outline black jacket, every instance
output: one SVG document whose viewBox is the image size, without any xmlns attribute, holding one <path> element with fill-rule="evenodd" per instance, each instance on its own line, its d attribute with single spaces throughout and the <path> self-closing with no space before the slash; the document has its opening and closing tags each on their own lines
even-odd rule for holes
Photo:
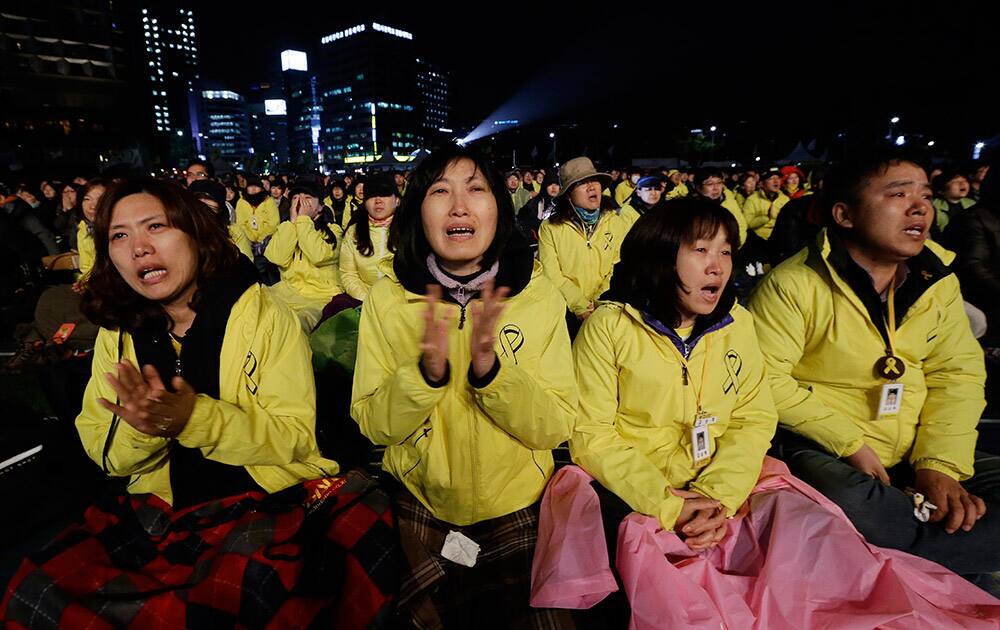
<svg viewBox="0 0 1000 630">
<path fill-rule="evenodd" d="M 986 312 L 988 322 L 987 339 L 1000 340 L 1000 293 L 1000 208 L 993 204 L 989 207 L 982 204 L 970 208 L 951 219 L 943 235 L 943 243 L 958 255 L 953 267 L 959 278 L 964 299 Z"/>
</svg>

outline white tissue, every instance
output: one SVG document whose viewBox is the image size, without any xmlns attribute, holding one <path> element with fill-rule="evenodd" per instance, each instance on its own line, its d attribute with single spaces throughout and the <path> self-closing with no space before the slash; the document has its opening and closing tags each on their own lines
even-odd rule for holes
<svg viewBox="0 0 1000 630">
<path fill-rule="evenodd" d="M 441 551 L 441 555 L 445 558 L 454 562 L 470 568 L 475 566 L 480 548 L 477 543 L 459 532 L 449 531 Z"/>
</svg>

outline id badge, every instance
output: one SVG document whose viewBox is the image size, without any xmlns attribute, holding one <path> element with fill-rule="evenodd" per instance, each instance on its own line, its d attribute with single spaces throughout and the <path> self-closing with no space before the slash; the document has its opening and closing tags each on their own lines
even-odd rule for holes
<svg viewBox="0 0 1000 630">
<path fill-rule="evenodd" d="M 897 415 L 901 408 L 904 390 L 904 384 L 896 382 L 889 382 L 882 386 L 878 410 L 878 417 Z"/>
<path fill-rule="evenodd" d="M 695 464 L 707 463 L 710 457 L 711 451 L 708 424 L 693 427 L 691 440 L 692 448 L 692 459 Z"/>
</svg>

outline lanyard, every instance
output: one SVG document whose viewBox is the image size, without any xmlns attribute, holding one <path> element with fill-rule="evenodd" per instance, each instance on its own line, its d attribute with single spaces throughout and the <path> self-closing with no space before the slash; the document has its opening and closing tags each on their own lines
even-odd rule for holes
<svg viewBox="0 0 1000 630">
<path fill-rule="evenodd" d="M 896 330 L 896 322 L 894 304 L 894 294 L 895 278 L 888 288 L 887 304 L 888 310 L 887 333 L 888 351 L 894 356 L 896 356 L 894 341 Z"/>
<path fill-rule="evenodd" d="M 897 381 L 905 372 L 906 368 L 901 358 L 896 354 L 894 341 L 896 330 L 896 323 L 894 303 L 894 284 L 889 287 L 887 300 L 888 314 L 888 321 L 884 320 L 886 327 L 886 337 L 887 347 L 885 351 L 885 355 L 877 360 L 875 366 L 876 373 L 891 382 Z"/>
<path fill-rule="evenodd" d="M 701 401 L 702 392 L 706 376 L 709 351 L 710 350 L 711 336 L 707 336 L 705 341 L 706 345 L 706 351 L 702 369 L 701 379 L 695 391 L 697 408 L 697 412 L 700 416 L 703 410 Z M 682 352 L 673 344 L 671 344 L 682 364 L 683 370 L 683 380 L 686 385 L 691 372 L 688 360 L 684 357 Z"/>
</svg>

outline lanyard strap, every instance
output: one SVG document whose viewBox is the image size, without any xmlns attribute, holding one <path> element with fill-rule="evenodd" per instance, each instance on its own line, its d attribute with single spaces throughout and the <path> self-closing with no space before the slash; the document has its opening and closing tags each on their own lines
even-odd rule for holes
<svg viewBox="0 0 1000 630">
<path fill-rule="evenodd" d="M 889 286 L 887 299 L 888 315 L 888 320 L 886 323 L 887 331 L 888 355 L 896 356 L 894 341 L 896 330 L 896 321 L 894 303 L 894 293 L 895 279 Z"/>
<path fill-rule="evenodd" d="M 701 402 L 702 391 L 706 377 L 708 358 L 711 340 L 711 335 L 706 336 L 706 351 L 700 381 L 695 391 L 697 408 L 697 413 L 701 413 L 703 410 Z M 682 364 L 684 370 L 691 378 L 690 364 L 681 351 L 672 344 L 671 344 L 678 356 Z"/>
</svg>

